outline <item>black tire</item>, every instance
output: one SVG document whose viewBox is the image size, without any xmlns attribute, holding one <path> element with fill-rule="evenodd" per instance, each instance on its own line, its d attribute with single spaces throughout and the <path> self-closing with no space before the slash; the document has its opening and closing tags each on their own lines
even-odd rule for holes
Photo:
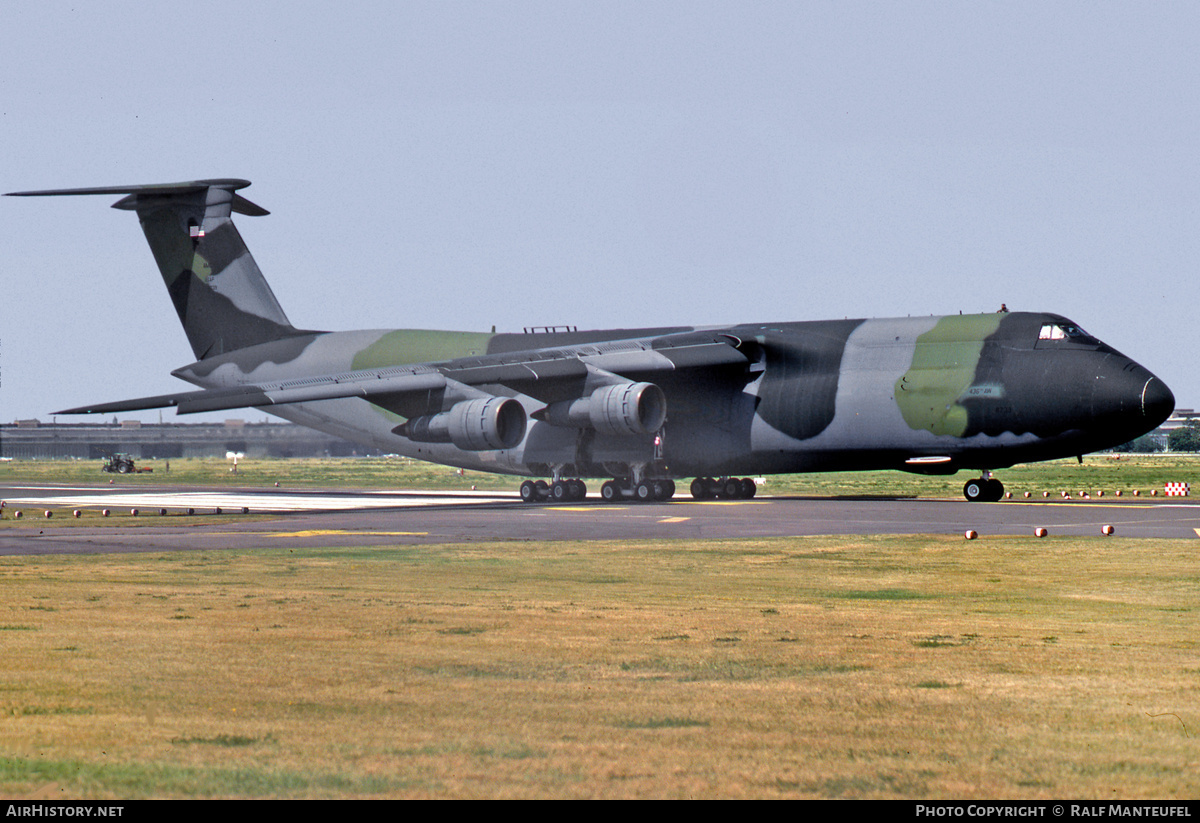
<svg viewBox="0 0 1200 823">
<path fill-rule="evenodd" d="M 739 482 L 741 483 L 742 499 L 750 499 L 755 496 L 757 489 L 755 482 L 750 478 L 744 478 Z"/>
<path fill-rule="evenodd" d="M 691 494 L 694 499 L 701 500 L 709 498 L 710 494 L 710 487 L 704 478 L 696 478 L 691 482 L 690 489 Z"/>
<path fill-rule="evenodd" d="M 525 480 L 520 487 L 520 496 L 522 501 L 528 503 L 536 502 L 538 498 L 537 488 L 533 480 Z"/>
<path fill-rule="evenodd" d="M 647 502 L 654 499 L 654 490 L 650 483 L 643 482 L 636 485 L 634 492 L 635 499 L 641 502 Z"/>
<path fill-rule="evenodd" d="M 612 502 L 620 498 L 621 494 L 620 488 L 616 481 L 609 480 L 605 482 L 601 487 L 600 492 L 602 499 L 608 502 Z"/>
<path fill-rule="evenodd" d="M 1002 482 L 994 478 L 985 481 L 986 491 L 986 499 L 990 502 L 997 502 L 1003 499 L 1004 493 L 1004 487 Z"/>
<path fill-rule="evenodd" d="M 974 502 L 983 501 L 987 499 L 986 481 L 981 478 L 967 481 L 963 488 L 963 492 L 965 497 L 968 502 Z"/>
</svg>

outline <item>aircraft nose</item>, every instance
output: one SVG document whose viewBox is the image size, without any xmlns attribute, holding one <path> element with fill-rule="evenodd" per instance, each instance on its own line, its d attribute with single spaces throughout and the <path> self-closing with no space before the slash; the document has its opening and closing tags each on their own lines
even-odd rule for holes
<svg viewBox="0 0 1200 823">
<path fill-rule="evenodd" d="M 1092 413 L 1105 421 L 1105 425 L 1113 435 L 1132 439 L 1154 429 L 1173 413 L 1175 400 L 1174 395 L 1162 381 L 1142 366 L 1122 355 L 1109 355 L 1097 369 L 1093 384 L 1091 401 Z"/>
<path fill-rule="evenodd" d="M 1141 405 L 1142 412 L 1147 424 L 1153 427 L 1157 427 L 1171 415 L 1175 407 L 1175 397 L 1169 388 L 1159 379 L 1152 375 L 1144 384 L 1141 395 L 1142 400 Z"/>
</svg>

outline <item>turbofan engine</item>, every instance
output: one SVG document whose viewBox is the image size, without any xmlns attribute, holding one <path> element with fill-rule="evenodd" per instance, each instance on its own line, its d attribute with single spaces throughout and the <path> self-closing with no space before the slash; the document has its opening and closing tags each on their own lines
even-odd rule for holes
<svg viewBox="0 0 1200 823">
<path fill-rule="evenodd" d="M 477 451 L 513 448 L 521 442 L 526 428 L 526 414 L 520 403 L 513 398 L 489 397 L 460 402 L 445 412 L 413 418 L 392 431 L 416 442 L 451 443 L 462 450 Z"/>
<path fill-rule="evenodd" d="M 666 417 L 666 400 L 663 391 L 656 384 L 641 382 L 610 385 L 596 389 L 589 396 L 571 401 L 562 401 L 552 404 L 534 416 L 556 426 L 579 428 L 592 428 L 601 433 L 616 435 L 644 435 L 654 433 L 662 427 Z"/>
</svg>

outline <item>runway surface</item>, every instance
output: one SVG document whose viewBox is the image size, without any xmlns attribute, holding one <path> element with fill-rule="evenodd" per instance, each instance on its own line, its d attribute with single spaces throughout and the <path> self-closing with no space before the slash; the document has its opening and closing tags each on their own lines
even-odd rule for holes
<svg viewBox="0 0 1200 823">
<path fill-rule="evenodd" d="M 1120 537 L 1200 539 L 1200 504 L 1175 500 L 1071 501 L 968 503 L 964 501 L 894 498 L 759 497 L 748 501 L 695 501 L 685 496 L 666 503 L 605 503 L 597 497 L 569 505 L 522 504 L 515 493 L 416 491 L 256 490 L 217 491 L 210 488 L 140 487 L 136 490 L 94 486 L 11 485 L 0 488 L 6 523 L 0 530 L 0 555 L 244 549 L 248 548 L 394 545 L 503 540 L 609 540 L 696 539 L 844 534 L 961 534 L 970 528 L 980 535 L 1030 535 L 1040 526 L 1053 535 L 1100 535 L 1103 526 L 1110 525 Z M 125 516 L 104 520 L 94 517 L 71 522 L 72 509 L 95 511 L 106 507 Z M 25 514 L 19 524 L 11 521 L 18 508 Z M 140 509 L 137 519 L 127 516 L 130 508 Z M 56 512 L 49 522 L 42 515 L 46 509 Z M 210 517 L 220 506 L 221 518 Z M 183 514 L 191 507 L 197 516 Z"/>
</svg>

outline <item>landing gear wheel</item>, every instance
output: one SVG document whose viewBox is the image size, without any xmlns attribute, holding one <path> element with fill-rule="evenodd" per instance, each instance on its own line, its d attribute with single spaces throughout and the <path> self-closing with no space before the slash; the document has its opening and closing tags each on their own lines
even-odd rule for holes
<svg viewBox="0 0 1200 823">
<path fill-rule="evenodd" d="M 536 502 L 539 496 L 535 482 L 531 480 L 525 480 L 520 487 L 520 496 L 522 501 L 528 503 Z"/>
<path fill-rule="evenodd" d="M 652 499 L 656 501 L 666 501 L 671 499 L 675 492 L 675 486 L 674 482 L 668 479 L 662 480 L 654 480 L 649 483 L 651 490 Z"/>
<path fill-rule="evenodd" d="M 651 484 L 647 482 L 641 482 L 635 487 L 634 492 L 635 499 L 640 502 L 647 502 L 654 499 L 654 490 Z"/>
<path fill-rule="evenodd" d="M 753 479 L 748 478 L 744 478 L 740 481 L 741 485 L 741 495 L 743 499 L 750 499 L 754 497 L 757 490 L 757 486 Z"/>
<path fill-rule="evenodd" d="M 690 491 L 693 498 L 699 500 L 708 499 L 711 495 L 711 487 L 707 478 L 696 478 L 691 482 Z"/>
<path fill-rule="evenodd" d="M 1002 482 L 993 478 L 979 478 L 967 481 L 963 489 L 964 497 L 970 502 L 997 502 L 1003 498 L 1004 488 Z"/>
<path fill-rule="evenodd" d="M 981 479 L 974 479 L 966 482 L 963 488 L 963 492 L 964 496 L 968 502 L 977 502 L 985 499 L 985 481 Z"/>
<path fill-rule="evenodd" d="M 1001 481 L 992 478 L 986 481 L 987 493 L 987 500 L 990 502 L 997 502 L 1003 499 L 1004 491 L 1004 487 Z"/>
<path fill-rule="evenodd" d="M 607 502 L 612 502 L 616 500 L 620 497 L 621 493 L 620 487 L 616 481 L 610 480 L 603 483 L 600 490 L 601 498 Z"/>
<path fill-rule="evenodd" d="M 555 481 L 549 485 L 548 490 L 542 487 L 541 496 L 548 496 L 555 503 L 578 501 L 585 499 L 587 491 L 586 485 L 580 479 L 567 479 Z M 538 488 L 535 483 L 535 494 Z"/>
</svg>

